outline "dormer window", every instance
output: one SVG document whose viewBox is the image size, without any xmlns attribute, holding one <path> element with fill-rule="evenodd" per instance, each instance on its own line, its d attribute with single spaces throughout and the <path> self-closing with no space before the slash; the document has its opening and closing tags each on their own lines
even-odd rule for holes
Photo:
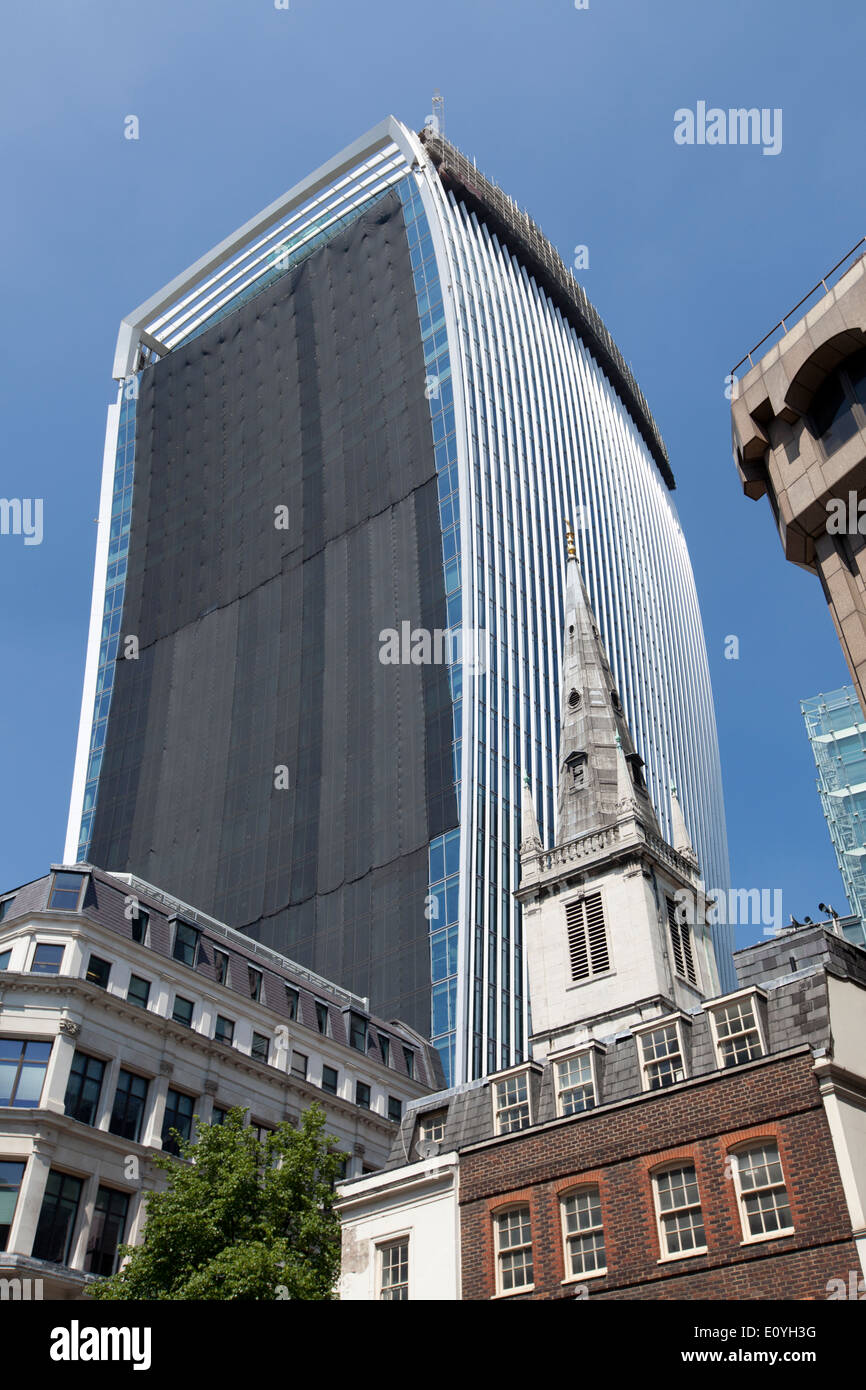
<svg viewBox="0 0 866 1390">
<path fill-rule="evenodd" d="M 147 940 L 149 919 L 149 913 L 142 909 L 136 907 L 135 913 L 131 920 L 131 937 L 134 942 L 140 944 L 147 944 Z"/>
<path fill-rule="evenodd" d="M 588 762 L 588 754 L 584 751 L 579 751 L 571 754 L 565 759 L 565 765 L 570 774 L 572 791 L 582 789 L 586 783 L 586 774 Z"/>
<path fill-rule="evenodd" d="M 653 1091 L 662 1089 L 687 1079 L 687 1071 L 683 1029 L 684 1021 L 683 1016 L 678 1015 L 634 1029 L 638 1045 L 643 1091 Z"/>
<path fill-rule="evenodd" d="M 644 797 L 648 796 L 643 771 L 643 761 L 639 754 L 635 752 L 625 755 L 630 768 L 634 787 L 639 794 Z"/>
<path fill-rule="evenodd" d="M 723 1002 L 706 1007 L 712 1022 L 717 1063 L 723 1069 L 758 1059 L 766 1054 L 762 1025 L 758 1004 L 762 997 L 755 989 L 748 989 L 731 996 Z"/>
<path fill-rule="evenodd" d="M 437 1145 L 443 1142 L 447 1117 L 447 1108 L 424 1113 L 418 1120 L 418 1145 Z"/>
<path fill-rule="evenodd" d="M 510 1134 L 528 1126 L 531 1122 L 529 1087 L 529 1071 L 522 1071 L 494 1083 L 493 1088 L 494 1120 L 495 1134 Z"/>
<path fill-rule="evenodd" d="M 74 872 L 56 871 L 54 877 L 48 900 L 48 909 L 77 911 L 80 905 L 83 888 L 87 878 L 85 874 Z"/>
<path fill-rule="evenodd" d="M 584 1051 L 555 1062 L 555 1075 L 557 1114 L 561 1116 L 567 1116 L 580 1113 L 593 1108 L 597 1102 L 597 1090 L 594 1071 L 593 1055 L 592 1051 Z"/>
<path fill-rule="evenodd" d="M 366 1052 L 367 1042 L 367 1020 L 361 1015 L 352 1011 L 349 1014 L 349 1045 L 358 1051 Z"/>
<path fill-rule="evenodd" d="M 173 949 L 173 958 L 190 967 L 195 968 L 199 937 L 197 929 L 181 920 L 177 920 L 175 930 L 175 937 Z"/>
</svg>

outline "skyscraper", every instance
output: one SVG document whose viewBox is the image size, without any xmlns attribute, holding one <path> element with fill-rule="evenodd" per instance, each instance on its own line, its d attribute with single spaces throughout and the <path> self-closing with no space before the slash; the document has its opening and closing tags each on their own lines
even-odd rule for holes
<svg viewBox="0 0 866 1390">
<path fill-rule="evenodd" d="M 866 919 L 866 724 L 854 687 L 850 685 L 836 691 L 819 695 L 800 702 L 817 769 L 819 794 L 851 911 Z"/>
<path fill-rule="evenodd" d="M 527 1016 L 520 914 L 512 898 L 519 867 L 521 777 L 529 776 L 545 843 L 555 834 L 559 668 L 563 625 L 565 520 L 574 520 L 581 566 L 654 802 L 670 837 L 667 786 L 676 781 L 707 884 L 726 889 L 728 868 L 717 738 L 702 627 L 688 554 L 671 495 L 675 481 L 656 425 L 628 366 L 578 284 L 530 218 L 429 125 L 419 137 L 390 117 L 233 234 L 122 322 L 114 368 L 120 391 L 109 417 L 89 649 L 66 854 L 138 874 L 368 997 L 376 1011 L 432 1033 L 453 1082 L 495 1069 L 525 1054 Z M 483 661 L 443 666 L 410 639 L 439 630 L 478 634 Z M 730 977 L 731 929 L 716 929 L 722 980 Z M 388 659 L 393 635 L 404 660 Z"/>
</svg>

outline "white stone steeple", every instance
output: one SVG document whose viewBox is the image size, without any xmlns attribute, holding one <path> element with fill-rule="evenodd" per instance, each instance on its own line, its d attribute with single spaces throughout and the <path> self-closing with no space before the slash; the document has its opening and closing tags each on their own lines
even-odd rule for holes
<svg viewBox="0 0 866 1390">
<path fill-rule="evenodd" d="M 625 795 L 631 798 L 635 811 L 651 833 L 661 835 L 655 813 L 645 787 L 642 762 L 633 745 L 625 715 L 579 569 L 572 536 L 569 531 L 566 594 L 566 624 L 563 647 L 557 835 L 562 843 L 587 831 L 611 824 L 617 819 L 619 802 Z"/>
<path fill-rule="evenodd" d="M 531 1052 L 538 1059 L 578 1041 L 603 1037 L 653 1018 L 696 1007 L 701 999 L 719 993 L 716 963 L 699 888 L 699 870 L 676 794 L 672 789 L 674 846 L 664 841 L 643 775 L 643 762 L 636 751 L 580 572 L 569 531 L 559 764 L 557 843 L 549 850 L 542 849 L 529 788 L 525 790 L 522 809 L 521 880 L 516 896 L 522 902 L 532 1024 Z"/>
</svg>

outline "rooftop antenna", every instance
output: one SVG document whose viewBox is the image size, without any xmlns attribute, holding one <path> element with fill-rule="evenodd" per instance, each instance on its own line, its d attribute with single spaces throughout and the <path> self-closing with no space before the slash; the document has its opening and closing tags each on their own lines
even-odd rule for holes
<svg viewBox="0 0 866 1390">
<path fill-rule="evenodd" d="M 426 127 L 434 134 L 444 139 L 445 130 L 444 113 L 444 100 L 439 89 L 435 89 L 432 100 L 432 114 L 427 118 Z"/>
</svg>

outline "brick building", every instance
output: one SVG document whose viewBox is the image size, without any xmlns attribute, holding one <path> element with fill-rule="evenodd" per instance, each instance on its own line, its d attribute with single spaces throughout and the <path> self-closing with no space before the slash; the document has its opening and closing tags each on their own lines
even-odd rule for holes
<svg viewBox="0 0 866 1390">
<path fill-rule="evenodd" d="M 866 953 L 817 927 L 793 943 L 788 937 L 738 954 L 741 970 L 782 971 L 789 953 L 805 963 L 766 991 L 768 1053 L 721 1070 L 707 1051 L 682 1080 L 654 1091 L 616 1097 L 602 1091 L 597 1106 L 571 1116 L 557 1116 L 552 1066 L 541 1075 L 536 1123 L 508 1136 L 495 1136 L 490 1097 L 473 1097 L 478 1124 L 490 1137 L 467 1143 L 473 1117 L 465 1115 L 459 1153 L 463 1299 L 487 1299 L 507 1292 L 502 1229 L 520 1209 L 529 1214 L 530 1290 L 515 1296 L 669 1299 L 826 1298 L 829 1281 L 860 1270 L 854 1223 L 839 1168 L 857 1146 L 841 1126 L 838 1154 L 825 1100 L 839 1084 L 839 1068 L 830 1058 L 830 994 L 840 983 L 857 996 L 861 1033 L 866 1032 Z M 637 1080 L 637 1038 L 618 1042 Z M 710 1007 L 691 1023 L 706 1041 L 713 1025 Z M 854 1207 L 862 1245 L 862 1208 Z"/>
<path fill-rule="evenodd" d="M 738 989 L 720 995 L 698 864 L 672 790 L 673 846 L 663 840 L 575 561 L 571 559 L 567 602 L 557 846 L 543 849 L 529 797 L 525 797 L 520 879 L 533 1027 L 529 1060 L 471 1085 L 417 1100 L 407 1107 L 386 1172 L 341 1187 L 344 1234 L 343 1298 L 407 1299 L 420 1296 L 417 1276 L 452 1250 L 457 1270 L 441 1298 L 826 1299 L 832 1280 L 856 1285 L 866 1267 L 866 952 L 840 935 L 835 922 L 781 933 L 736 954 Z M 429 1220 L 430 1194 L 435 1190 L 437 1221 Z"/>
</svg>

